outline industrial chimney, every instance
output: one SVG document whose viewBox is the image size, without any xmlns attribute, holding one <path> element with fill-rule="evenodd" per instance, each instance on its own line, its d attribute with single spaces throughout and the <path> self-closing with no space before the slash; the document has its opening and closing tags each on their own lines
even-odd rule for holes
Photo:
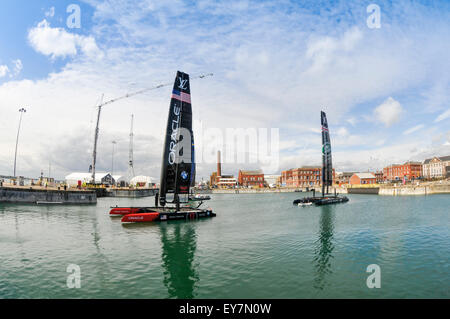
<svg viewBox="0 0 450 319">
<path fill-rule="evenodd" d="M 221 176 L 221 154 L 220 149 L 217 154 L 217 175 L 218 177 Z"/>
</svg>

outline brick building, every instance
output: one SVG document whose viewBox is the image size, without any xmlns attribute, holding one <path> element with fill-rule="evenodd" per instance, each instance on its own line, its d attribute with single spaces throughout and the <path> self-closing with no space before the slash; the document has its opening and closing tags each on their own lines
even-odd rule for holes
<svg viewBox="0 0 450 319">
<path fill-rule="evenodd" d="M 340 185 L 343 184 L 349 184 L 350 178 L 357 172 L 340 172 L 342 173 L 338 173 L 336 177 L 336 183 Z"/>
<path fill-rule="evenodd" d="M 349 184 L 352 185 L 371 184 L 376 184 L 376 176 L 372 173 L 356 173 L 354 174 L 353 174 L 349 181 Z"/>
<path fill-rule="evenodd" d="M 322 167 L 303 166 L 305 167 L 291 169 L 286 171 L 282 171 L 282 176 L 281 174 L 282 181 L 282 185 L 288 187 L 306 187 L 319 186 L 321 185 L 322 171 Z M 335 171 L 333 168 L 333 180 L 335 180 Z"/>
<path fill-rule="evenodd" d="M 239 170 L 238 180 L 238 184 L 241 186 L 258 186 L 263 187 L 264 185 L 264 175 L 262 171 L 261 170 L 249 171 L 243 170 Z"/>
<path fill-rule="evenodd" d="M 217 172 L 213 172 L 210 176 L 210 186 L 213 187 L 217 185 Z"/>
<path fill-rule="evenodd" d="M 383 171 L 377 171 L 379 172 L 375 172 L 374 174 L 376 178 L 376 182 L 378 183 L 382 183 L 384 180 L 383 175 Z"/>
<path fill-rule="evenodd" d="M 386 181 L 401 180 L 405 179 L 406 180 L 411 180 L 416 179 L 422 176 L 422 163 L 418 162 L 407 162 L 403 164 L 396 164 L 388 166 L 383 169 L 383 179 Z"/>
<path fill-rule="evenodd" d="M 276 182 L 277 186 L 282 186 L 282 175 L 281 175 L 278 177 L 277 178 Z"/>
<path fill-rule="evenodd" d="M 221 168 L 222 170 L 221 161 L 221 153 L 219 150 L 217 153 L 217 171 L 212 173 L 210 177 L 210 185 L 213 187 L 226 188 L 235 187 L 237 183 L 236 179 L 233 175 L 227 174 L 223 174 Z"/>
</svg>

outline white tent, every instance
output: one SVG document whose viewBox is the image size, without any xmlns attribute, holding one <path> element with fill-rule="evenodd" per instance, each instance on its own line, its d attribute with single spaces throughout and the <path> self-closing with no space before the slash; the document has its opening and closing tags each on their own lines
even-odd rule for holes
<svg viewBox="0 0 450 319">
<path fill-rule="evenodd" d="M 130 183 L 132 186 L 136 186 L 138 183 L 140 187 L 144 187 L 149 188 L 152 186 L 152 178 L 148 176 L 137 176 L 133 178 L 132 178 L 130 182 Z"/>
<path fill-rule="evenodd" d="M 66 184 L 70 186 L 77 186 L 79 181 L 83 184 L 84 183 L 90 183 L 92 178 L 92 174 L 90 173 L 73 173 L 66 176 L 65 179 Z M 95 183 L 111 184 L 111 182 L 114 183 L 114 180 L 110 173 L 100 173 L 100 172 L 95 174 Z"/>
<path fill-rule="evenodd" d="M 112 176 L 116 184 L 123 182 L 127 182 L 127 178 L 126 176 L 118 175 L 114 175 Z"/>
</svg>

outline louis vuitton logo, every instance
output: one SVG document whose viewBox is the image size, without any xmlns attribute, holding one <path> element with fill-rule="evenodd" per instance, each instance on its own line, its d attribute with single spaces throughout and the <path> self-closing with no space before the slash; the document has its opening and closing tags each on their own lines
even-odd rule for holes
<svg viewBox="0 0 450 319">
<path fill-rule="evenodd" d="M 189 80 L 185 79 L 183 80 L 180 76 L 179 79 L 180 83 L 178 87 L 183 90 L 187 89 L 187 86 L 186 88 L 188 81 Z"/>
</svg>

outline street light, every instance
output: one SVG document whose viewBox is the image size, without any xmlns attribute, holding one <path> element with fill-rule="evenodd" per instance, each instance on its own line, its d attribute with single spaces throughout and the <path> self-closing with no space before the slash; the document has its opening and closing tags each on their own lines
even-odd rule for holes
<svg viewBox="0 0 450 319">
<path fill-rule="evenodd" d="M 16 143 L 15 151 L 14 168 L 14 177 L 16 177 L 16 166 L 17 154 L 18 144 L 19 136 L 21 125 L 23 113 L 26 113 L 26 109 L 25 108 L 21 108 L 20 110 L 19 108 L 20 116 L 19 125 L 17 134 Z"/>
<path fill-rule="evenodd" d="M 115 175 L 114 174 L 114 148 L 117 143 L 116 141 L 112 141 L 112 146 L 113 144 L 112 151 L 112 163 L 111 176 Z"/>
</svg>

